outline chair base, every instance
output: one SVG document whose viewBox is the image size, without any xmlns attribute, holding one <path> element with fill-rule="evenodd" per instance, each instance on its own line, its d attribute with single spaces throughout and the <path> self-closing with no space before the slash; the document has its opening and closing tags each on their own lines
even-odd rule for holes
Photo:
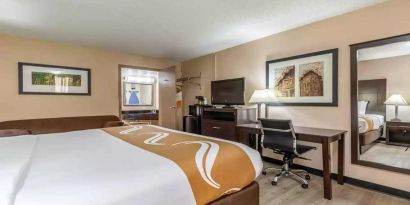
<svg viewBox="0 0 410 205">
<path fill-rule="evenodd" d="M 272 185 L 277 185 L 279 178 L 284 177 L 290 177 L 292 178 L 303 184 L 301 185 L 304 189 L 308 188 L 308 180 L 310 180 L 310 177 L 308 172 L 304 170 L 291 170 L 289 167 L 289 163 L 285 163 L 282 167 L 283 168 L 271 168 L 273 167 L 265 168 L 262 173 L 264 175 L 265 175 L 269 172 L 275 171 L 275 172 L 279 171 L 280 172 L 276 174 L 272 182 L 271 181 Z"/>
</svg>

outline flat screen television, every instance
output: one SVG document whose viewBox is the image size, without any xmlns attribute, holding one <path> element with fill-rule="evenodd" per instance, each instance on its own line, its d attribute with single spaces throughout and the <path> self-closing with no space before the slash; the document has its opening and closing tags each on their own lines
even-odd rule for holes
<svg viewBox="0 0 410 205">
<path fill-rule="evenodd" d="M 245 87 L 245 78 L 236 78 L 234 79 L 230 79 L 214 81 L 211 82 L 211 101 L 213 105 L 223 105 L 227 106 L 236 105 L 244 105 L 245 103 L 244 99 Z"/>
</svg>

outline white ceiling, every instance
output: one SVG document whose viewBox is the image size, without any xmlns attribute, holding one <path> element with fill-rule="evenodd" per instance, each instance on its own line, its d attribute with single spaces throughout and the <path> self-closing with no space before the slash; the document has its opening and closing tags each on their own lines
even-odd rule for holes
<svg viewBox="0 0 410 205">
<path fill-rule="evenodd" d="M 293 28 L 382 2 L 383 0 L 242 0 L 0 0 L 0 32 L 25 37 L 65 42 L 111 49 L 157 57 L 179 60 L 185 60 L 203 55 L 234 46 Z"/>
<path fill-rule="evenodd" d="M 358 50 L 358 52 L 357 57 L 358 61 L 362 61 L 378 59 L 393 57 L 399 56 L 408 55 L 410 54 L 410 41 L 405 41 L 407 42 L 402 42 L 394 43 L 376 47 L 374 47 L 363 49 Z"/>
</svg>

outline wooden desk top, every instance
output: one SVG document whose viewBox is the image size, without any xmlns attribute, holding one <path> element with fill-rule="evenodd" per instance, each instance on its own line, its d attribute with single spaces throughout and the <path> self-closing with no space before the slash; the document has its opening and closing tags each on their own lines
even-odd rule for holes
<svg viewBox="0 0 410 205">
<path fill-rule="evenodd" d="M 342 135 L 348 131 L 344 130 L 326 129 L 321 128 L 305 127 L 298 126 L 294 126 L 295 133 L 299 136 L 297 137 L 302 139 L 303 140 L 317 142 L 324 140 L 327 140 L 331 142 L 334 141 L 338 140 Z M 243 124 L 237 125 L 237 129 L 238 128 L 250 129 L 259 133 L 260 128 L 259 124 L 255 123 L 250 123 L 252 124 Z"/>
</svg>

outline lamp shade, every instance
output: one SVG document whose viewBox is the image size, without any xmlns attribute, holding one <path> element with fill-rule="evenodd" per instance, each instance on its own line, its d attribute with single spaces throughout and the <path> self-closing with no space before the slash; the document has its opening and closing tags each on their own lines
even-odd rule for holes
<svg viewBox="0 0 410 205">
<path fill-rule="evenodd" d="M 266 103 L 271 102 L 276 100 L 276 98 L 274 95 L 273 91 L 268 89 L 264 89 L 260 90 L 255 90 L 252 95 L 249 101 L 249 103 L 254 104 L 262 103 Z"/>
<path fill-rule="evenodd" d="M 403 95 L 398 94 L 394 94 L 392 95 L 386 100 L 384 104 L 391 105 L 407 105 L 407 104 L 406 100 L 401 96 Z"/>
</svg>

